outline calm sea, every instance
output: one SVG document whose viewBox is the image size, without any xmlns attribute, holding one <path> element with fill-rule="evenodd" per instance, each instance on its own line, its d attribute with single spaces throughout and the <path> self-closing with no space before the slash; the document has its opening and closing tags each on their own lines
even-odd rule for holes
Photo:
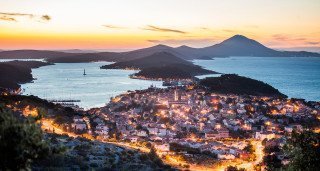
<svg viewBox="0 0 320 171">
<path fill-rule="evenodd" d="M 128 90 L 133 90 L 146 89 L 152 84 L 158 87 L 162 87 L 162 82 L 156 81 L 148 81 L 144 80 L 130 79 L 128 76 L 136 71 L 114 70 L 108 70 L 100 69 L 101 65 L 111 64 L 107 62 L 96 62 L 94 63 L 58 63 L 54 65 L 46 66 L 32 70 L 33 77 L 37 79 L 32 83 L 23 84 L 22 87 L 25 91 L 24 94 L 33 95 L 46 99 L 55 99 L 62 100 L 66 99 L 81 100 L 81 102 L 76 104 L 86 109 L 96 107 L 101 107 L 105 105 L 105 103 L 109 102 L 110 98 L 125 92 Z M 84 68 L 87 75 L 83 76 Z"/>
<path fill-rule="evenodd" d="M 227 58 L 216 58 L 213 60 L 195 60 L 194 63 L 208 69 L 223 73 L 235 73 L 242 76 L 246 76 L 255 79 L 263 81 L 271 85 L 290 97 L 303 98 L 307 100 L 320 101 L 320 58 L 316 58 L 288 57 L 231 57 Z"/>
<path fill-rule="evenodd" d="M 136 71 L 114 70 L 103 70 L 99 67 L 111 63 L 105 62 L 97 62 L 95 63 L 59 63 L 54 65 L 46 66 L 32 70 L 33 77 L 37 79 L 32 83 L 23 84 L 22 87 L 25 91 L 24 94 L 35 95 L 47 99 L 67 99 L 82 100 L 77 104 L 81 107 L 88 109 L 88 108 L 104 106 L 111 98 L 128 90 L 136 90 L 148 88 L 152 84 L 161 87 L 162 83 L 158 81 L 148 81 L 144 80 L 130 79 L 128 76 Z M 229 58 L 216 58 L 213 60 L 195 60 L 194 63 L 209 69 L 223 73 L 234 73 L 263 81 L 273 86 L 290 97 L 303 98 L 307 100 L 320 101 L 320 58 L 302 58 L 294 57 L 290 58 L 262 57 L 231 57 Z M 86 71 L 87 76 L 83 76 L 84 68 Z"/>
</svg>

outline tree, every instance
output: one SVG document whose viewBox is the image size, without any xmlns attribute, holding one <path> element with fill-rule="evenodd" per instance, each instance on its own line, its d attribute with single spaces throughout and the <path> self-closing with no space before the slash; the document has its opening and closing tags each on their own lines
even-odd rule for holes
<svg viewBox="0 0 320 171">
<path fill-rule="evenodd" d="M 291 136 L 287 141 L 286 145 L 284 147 L 285 154 L 290 158 L 290 162 L 288 166 L 289 171 L 290 170 L 316 170 L 320 168 L 320 134 L 309 131 L 305 131 L 300 133 L 294 132 L 293 132 Z"/>
<path fill-rule="evenodd" d="M 0 112 L 0 170 L 21 170 L 30 169 L 31 164 L 34 160 L 42 158 L 46 156 L 50 151 L 48 146 L 43 140 L 42 133 L 39 127 L 30 121 L 28 120 L 18 120 L 12 113 L 8 112 Z"/>
<path fill-rule="evenodd" d="M 245 169 L 243 168 L 238 168 L 235 166 L 228 166 L 226 169 L 226 171 L 245 171 Z"/>
<path fill-rule="evenodd" d="M 263 160 L 266 165 L 266 170 L 269 171 L 276 170 L 277 168 L 281 168 L 282 164 L 280 159 L 278 159 L 276 155 L 272 154 L 267 154 L 269 155 L 264 156 Z"/>
<path fill-rule="evenodd" d="M 249 152 L 251 155 L 254 151 L 254 149 L 252 144 L 250 143 L 242 150 Z"/>
</svg>

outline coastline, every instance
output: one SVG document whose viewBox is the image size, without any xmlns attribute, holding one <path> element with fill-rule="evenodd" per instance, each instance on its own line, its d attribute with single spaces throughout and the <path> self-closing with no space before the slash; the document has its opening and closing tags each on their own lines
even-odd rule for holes
<svg viewBox="0 0 320 171">
<path fill-rule="evenodd" d="M 32 69 L 43 67 L 43 66 L 54 65 L 53 63 L 44 62 L 40 61 L 20 61 L 16 60 L 14 61 L 0 62 L 0 87 L 5 88 L 17 90 L 21 87 L 21 84 L 29 83 L 36 79 L 36 78 L 33 77 L 32 73 Z"/>
</svg>

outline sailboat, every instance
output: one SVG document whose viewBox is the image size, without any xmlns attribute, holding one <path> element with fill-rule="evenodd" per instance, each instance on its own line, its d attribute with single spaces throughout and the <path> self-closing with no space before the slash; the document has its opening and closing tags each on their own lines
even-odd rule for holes
<svg viewBox="0 0 320 171">
<path fill-rule="evenodd" d="M 85 68 L 84 71 L 83 75 L 85 75 L 83 76 L 87 75 L 85 71 Z"/>
</svg>

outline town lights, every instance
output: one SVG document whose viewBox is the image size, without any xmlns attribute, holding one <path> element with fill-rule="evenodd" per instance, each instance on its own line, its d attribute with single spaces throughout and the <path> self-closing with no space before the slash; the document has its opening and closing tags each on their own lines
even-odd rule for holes
<svg viewBox="0 0 320 171">
<path fill-rule="evenodd" d="M 221 125 L 220 124 L 216 124 L 215 127 L 217 129 L 221 129 Z"/>
<path fill-rule="evenodd" d="M 271 124 L 271 122 L 269 121 L 267 121 L 266 120 L 265 125 L 270 126 Z"/>
</svg>

